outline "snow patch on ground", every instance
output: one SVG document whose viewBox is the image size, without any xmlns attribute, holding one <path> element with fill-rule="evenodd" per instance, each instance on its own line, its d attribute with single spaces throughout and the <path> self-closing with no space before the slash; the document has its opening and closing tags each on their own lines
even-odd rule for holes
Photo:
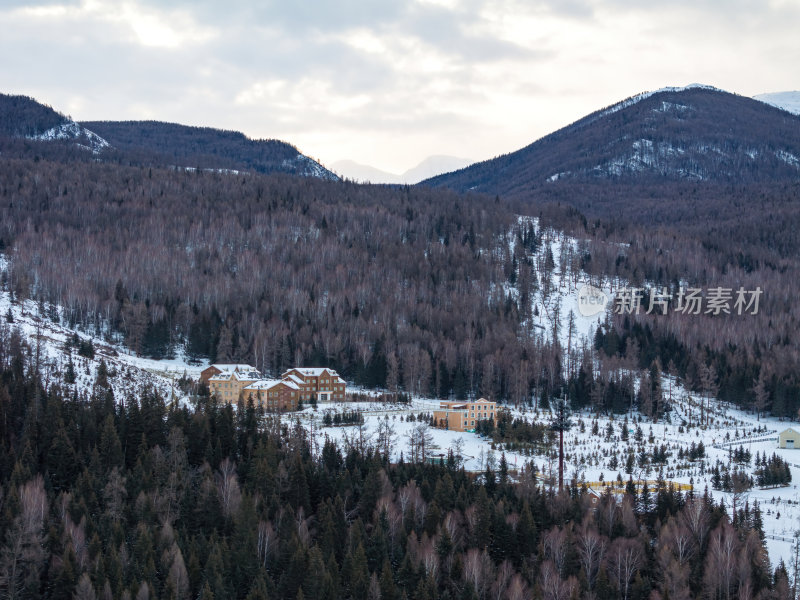
<svg viewBox="0 0 800 600">
<path fill-rule="evenodd" d="M 777 150 L 775 153 L 777 157 L 782 161 L 791 166 L 800 167 L 800 160 L 793 154 L 789 152 L 782 150 Z"/>
</svg>

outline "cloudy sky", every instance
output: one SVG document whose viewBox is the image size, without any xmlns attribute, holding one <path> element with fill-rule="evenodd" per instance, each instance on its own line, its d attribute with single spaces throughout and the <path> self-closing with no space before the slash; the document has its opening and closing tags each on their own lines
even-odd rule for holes
<svg viewBox="0 0 800 600">
<path fill-rule="evenodd" d="M 347 158 L 399 173 L 434 153 L 479 160 L 514 150 L 596 109 L 642 91 L 696 82 L 705 83 L 744 95 L 800 89 L 800 0 L 666 0 L 658 3 L 629 0 L 346 0 L 335 2 L 308 0 L 40 0 L 1 0 L 0 11 L 0 92 L 29 94 L 78 120 L 154 119 L 240 130 L 252 137 L 280 137 L 327 164 Z"/>
</svg>

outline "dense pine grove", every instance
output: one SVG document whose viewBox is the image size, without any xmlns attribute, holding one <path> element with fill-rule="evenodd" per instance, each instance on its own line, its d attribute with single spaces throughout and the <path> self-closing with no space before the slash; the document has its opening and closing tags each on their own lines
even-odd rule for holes
<svg viewBox="0 0 800 600">
<path fill-rule="evenodd" d="M 147 393 L 138 398 L 114 398 L 101 366 L 91 397 L 64 394 L 59 384 L 46 385 L 36 370 L 36 354 L 8 324 L 0 326 L 0 593 L 6 598 L 90 599 L 223 598 L 418 599 L 629 598 L 788 598 L 786 569 L 769 572 L 758 507 L 741 506 L 733 523 L 706 495 L 684 496 L 667 488 L 637 491 L 632 484 L 620 502 L 607 494 L 593 507 L 591 494 L 573 485 L 560 495 L 539 485 L 532 465 L 512 474 L 503 460 L 477 478 L 463 471 L 451 453 L 444 465 L 391 464 L 377 447 L 312 446 L 304 430 L 287 418 L 268 417 L 251 405 L 221 406 L 202 396 L 193 408 L 169 406 L 157 394 Z"/>
</svg>

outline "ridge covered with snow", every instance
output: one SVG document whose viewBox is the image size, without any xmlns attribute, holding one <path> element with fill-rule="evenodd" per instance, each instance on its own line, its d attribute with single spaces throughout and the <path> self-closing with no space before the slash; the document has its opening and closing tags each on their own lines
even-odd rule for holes
<svg viewBox="0 0 800 600">
<path fill-rule="evenodd" d="M 292 159 L 283 160 L 283 166 L 290 169 L 295 169 L 300 175 L 332 181 L 338 181 L 339 177 L 334 173 L 327 169 L 318 162 L 305 155 L 299 153 Z"/>
<path fill-rule="evenodd" d="M 766 93 L 753 96 L 754 99 L 784 110 L 796 115 L 800 115 L 800 91 L 783 91 L 785 92 Z"/>
<path fill-rule="evenodd" d="M 680 87 L 668 86 L 652 91 L 646 91 L 633 96 L 615 104 L 596 115 L 596 119 L 612 114 L 637 103 L 656 94 L 666 92 L 682 92 L 694 89 L 702 89 L 714 91 L 725 91 L 710 85 L 695 83 Z"/>
<path fill-rule="evenodd" d="M 94 154 L 98 154 L 111 146 L 105 139 L 73 121 L 68 121 L 49 129 L 39 134 L 28 136 L 27 139 L 41 141 L 74 140 L 77 146 L 90 151 Z"/>
</svg>

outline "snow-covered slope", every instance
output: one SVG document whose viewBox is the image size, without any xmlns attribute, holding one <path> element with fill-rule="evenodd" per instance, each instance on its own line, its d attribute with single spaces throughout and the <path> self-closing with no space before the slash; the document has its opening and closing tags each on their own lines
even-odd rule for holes
<svg viewBox="0 0 800 600">
<path fill-rule="evenodd" d="M 753 96 L 753 98 L 800 116 L 800 91 L 786 91 L 784 92 L 766 93 Z"/>
<path fill-rule="evenodd" d="M 583 316 L 578 306 L 580 289 L 587 284 L 594 286 L 611 298 L 613 288 L 624 284 L 591 277 L 579 267 L 581 254 L 587 250 L 583 247 L 581 241 L 552 228 L 542 227 L 536 218 L 520 216 L 516 226 L 508 233 L 506 241 L 510 253 L 514 253 L 517 264 L 516 280 L 514 284 L 507 284 L 505 292 L 518 301 L 523 295 L 529 298 L 530 305 L 520 309 L 529 311 L 522 325 L 531 334 L 538 335 L 543 340 L 551 341 L 557 339 L 563 349 L 575 352 L 585 346 L 590 346 L 596 331 L 606 318 L 606 310 L 590 316 Z M 532 231 L 536 241 L 527 247 L 517 243 L 521 231 Z M 532 278 L 531 284 L 526 284 L 521 269 L 530 269 Z M 530 286 L 527 294 L 524 288 Z"/>
<path fill-rule="evenodd" d="M 144 390 L 153 389 L 168 401 L 186 401 L 177 384 L 181 377 L 196 379 L 204 366 L 190 365 L 183 356 L 172 360 L 153 360 L 136 356 L 121 346 L 72 328 L 65 321 L 61 307 L 40 305 L 32 301 L 13 301 L 8 290 L 0 290 L 0 327 L 18 331 L 37 354 L 40 368 L 47 385 L 59 384 L 88 397 L 92 395 L 100 362 L 104 361 L 108 369 L 108 380 L 116 401 L 124 401 L 132 397 L 139 397 Z M 80 354 L 75 342 L 93 348 L 94 358 Z M 7 259 L 0 254 L 0 280 L 8 267 Z M 71 370 L 74 374 L 74 382 L 70 382 L 67 373 Z"/>
<path fill-rule="evenodd" d="M 530 192 L 547 183 L 611 181 L 654 184 L 703 180 L 724 183 L 744 183 L 797 181 L 799 166 L 787 155 L 800 156 L 800 120 L 788 113 L 781 113 L 759 101 L 703 85 L 693 84 L 682 88 L 669 87 L 639 94 L 591 113 L 519 150 L 449 173 L 426 180 L 421 184 L 529 200 Z"/>
<path fill-rule="evenodd" d="M 104 139 L 98 135 L 73 121 L 68 121 L 36 135 L 28 136 L 28 139 L 43 141 L 66 140 L 74 140 L 77 146 L 98 154 L 111 145 Z"/>
<path fill-rule="evenodd" d="M 286 168 L 295 170 L 299 174 L 303 176 L 314 177 L 331 181 L 338 181 L 339 177 L 316 161 L 302 154 L 298 154 L 292 159 L 284 160 L 283 163 Z"/>
</svg>

